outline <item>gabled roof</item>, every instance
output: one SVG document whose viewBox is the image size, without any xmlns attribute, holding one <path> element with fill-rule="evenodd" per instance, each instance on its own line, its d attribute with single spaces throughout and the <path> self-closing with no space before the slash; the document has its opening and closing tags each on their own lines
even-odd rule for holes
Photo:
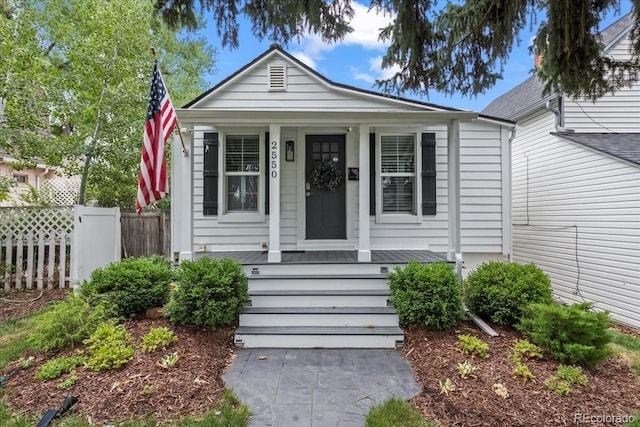
<svg viewBox="0 0 640 427">
<path fill-rule="evenodd" d="M 534 108 L 541 106 L 548 100 L 555 98 L 558 94 L 543 95 L 544 85 L 536 75 L 530 77 L 519 85 L 497 98 L 481 111 L 482 114 L 511 120 L 515 120 L 521 117 Z M 630 31 L 633 23 L 633 14 L 629 13 L 615 22 L 600 33 L 603 45 L 605 46 L 604 53 L 607 53 L 620 39 Z"/>
<path fill-rule="evenodd" d="M 189 109 L 208 96 L 223 87 L 266 58 L 276 53 L 295 64 L 325 84 L 331 87 L 356 94 L 396 101 L 416 106 L 424 107 L 438 111 L 464 112 L 471 111 L 406 98 L 368 90 L 340 83 L 330 80 L 287 52 L 278 45 L 274 44 L 267 50 L 250 62 L 228 77 L 223 80 L 182 107 L 184 109 Z M 479 115 L 479 117 L 494 121 L 503 122 L 513 126 L 514 123 L 507 119 L 496 117 L 491 117 Z"/>
<path fill-rule="evenodd" d="M 627 161 L 640 165 L 640 133 L 565 133 L 551 133 L 562 138 Z"/>
</svg>

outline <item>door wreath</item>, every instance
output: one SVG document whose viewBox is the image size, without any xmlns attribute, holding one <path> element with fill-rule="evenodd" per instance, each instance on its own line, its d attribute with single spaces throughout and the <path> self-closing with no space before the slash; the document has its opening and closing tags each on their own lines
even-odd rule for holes
<svg viewBox="0 0 640 427">
<path fill-rule="evenodd" d="M 343 173 L 333 161 L 326 161 L 315 164 L 316 165 L 310 174 L 310 183 L 317 188 L 325 192 L 336 192 L 337 187 L 341 185 L 343 181 Z"/>
</svg>

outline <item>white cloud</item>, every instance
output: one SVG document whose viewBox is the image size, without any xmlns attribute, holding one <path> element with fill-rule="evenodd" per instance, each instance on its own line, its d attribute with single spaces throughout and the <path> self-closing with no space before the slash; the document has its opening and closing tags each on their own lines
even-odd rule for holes
<svg viewBox="0 0 640 427">
<path fill-rule="evenodd" d="M 357 45 L 366 49 L 375 50 L 385 48 L 387 44 L 380 41 L 379 38 L 380 29 L 392 23 L 393 17 L 388 15 L 383 15 L 382 12 L 379 13 L 374 9 L 369 10 L 368 7 L 354 1 L 353 6 L 355 13 L 354 17 L 350 24 L 354 31 L 348 34 L 345 38 L 344 43 L 348 45 Z"/>
<path fill-rule="evenodd" d="M 377 75 L 377 79 L 386 79 L 390 78 L 398 72 L 402 70 L 399 66 L 395 66 L 388 68 L 382 68 L 382 56 L 377 56 L 369 59 L 369 70 Z"/>
<path fill-rule="evenodd" d="M 333 50 L 339 46 L 351 46 L 360 47 L 367 50 L 382 50 L 388 45 L 378 40 L 380 29 L 388 25 L 394 17 L 386 16 L 357 2 L 353 2 L 352 5 L 354 9 L 354 17 L 350 24 L 353 29 L 343 40 L 334 44 L 330 44 L 323 42 L 321 38 L 315 34 L 310 34 L 303 38 L 300 44 L 300 51 L 292 54 L 297 58 L 311 66 L 310 62 L 314 64 L 313 69 L 323 58 L 323 52 L 328 52 Z"/>
<path fill-rule="evenodd" d="M 354 79 L 364 81 L 373 84 L 377 80 L 382 80 L 390 78 L 396 73 L 400 71 L 400 68 L 396 66 L 384 69 L 382 67 L 382 56 L 377 56 L 369 58 L 369 67 L 368 72 L 363 72 L 354 67 L 351 68 L 351 74 Z"/>
<path fill-rule="evenodd" d="M 311 58 L 310 56 L 303 52 L 293 52 L 292 55 L 293 56 L 297 59 L 311 68 L 315 70 L 317 67 L 316 61 Z"/>
</svg>

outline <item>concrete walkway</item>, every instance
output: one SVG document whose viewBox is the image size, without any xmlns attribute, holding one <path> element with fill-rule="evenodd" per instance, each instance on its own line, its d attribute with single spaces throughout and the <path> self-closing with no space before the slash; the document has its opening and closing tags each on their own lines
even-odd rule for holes
<svg viewBox="0 0 640 427">
<path fill-rule="evenodd" d="M 395 396 L 408 400 L 421 391 L 421 387 L 415 380 L 409 365 L 399 351 L 378 349 L 241 349 L 236 352 L 237 356 L 224 376 L 226 387 L 234 391 L 238 398 L 248 405 L 252 413 L 250 427 L 362 427 L 370 408 Z"/>
</svg>

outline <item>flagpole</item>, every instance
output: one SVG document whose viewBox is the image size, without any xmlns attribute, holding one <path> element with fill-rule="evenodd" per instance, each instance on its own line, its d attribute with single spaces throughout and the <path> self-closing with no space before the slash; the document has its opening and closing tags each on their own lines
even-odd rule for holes
<svg viewBox="0 0 640 427">
<path fill-rule="evenodd" d="M 188 158 L 188 151 L 186 148 L 181 130 L 181 126 L 176 114 L 176 126 L 179 137 L 181 142 L 183 155 Z M 154 47 L 151 47 L 151 51 L 155 59 L 157 60 L 155 49 Z M 159 65 L 158 64 L 158 69 L 160 69 Z"/>
</svg>

